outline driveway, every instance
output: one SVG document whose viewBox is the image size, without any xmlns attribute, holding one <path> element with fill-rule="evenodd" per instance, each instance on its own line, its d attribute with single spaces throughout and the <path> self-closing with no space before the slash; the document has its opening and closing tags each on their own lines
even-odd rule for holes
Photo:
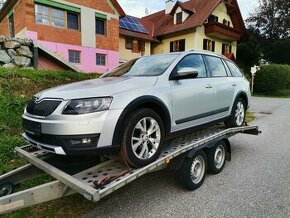
<svg viewBox="0 0 290 218">
<path fill-rule="evenodd" d="M 258 137 L 249 135 L 238 135 L 231 138 L 232 148 L 232 161 L 227 163 L 223 171 L 217 175 L 207 175 L 206 179 L 202 187 L 197 190 L 192 192 L 186 191 L 179 187 L 172 171 L 165 170 L 147 175 L 130 184 L 96 204 L 96 208 L 86 217 L 147 217 L 151 216 L 156 217 L 265 217 L 290 217 L 290 99 L 253 98 L 250 111 L 254 112 L 257 118 L 252 124 L 258 125 L 264 133 Z"/>
</svg>

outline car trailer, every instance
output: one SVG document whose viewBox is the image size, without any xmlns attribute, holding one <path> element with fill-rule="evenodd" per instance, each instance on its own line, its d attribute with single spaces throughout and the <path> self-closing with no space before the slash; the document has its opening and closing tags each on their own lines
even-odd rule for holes
<svg viewBox="0 0 290 218">
<path fill-rule="evenodd" d="M 199 187 L 203 182 L 207 168 L 212 173 L 219 173 L 222 169 L 226 160 L 230 161 L 231 156 L 230 143 L 228 138 L 238 133 L 257 135 L 261 133 L 257 126 L 246 126 L 234 128 L 226 128 L 220 125 L 216 125 L 209 128 L 178 136 L 167 141 L 166 145 L 159 158 L 152 163 L 144 167 L 137 169 L 130 168 L 119 156 L 112 156 L 104 158 L 95 165 L 93 163 L 80 169 L 79 172 L 69 172 L 60 167 L 53 161 L 57 155 L 48 152 L 31 145 L 20 147 L 16 147 L 15 151 L 29 163 L 26 165 L 0 176 L 0 215 L 17 210 L 78 193 L 90 201 L 96 202 L 113 192 L 145 174 L 165 168 L 167 166 L 171 166 L 178 171 L 178 176 L 182 186 L 188 189 L 193 190 Z M 43 173 L 50 175 L 55 180 L 41 185 L 13 193 L 14 187 Z"/>
</svg>

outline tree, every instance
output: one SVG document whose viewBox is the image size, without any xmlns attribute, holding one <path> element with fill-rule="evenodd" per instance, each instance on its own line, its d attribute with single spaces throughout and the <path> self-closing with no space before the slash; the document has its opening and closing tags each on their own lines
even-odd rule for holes
<svg viewBox="0 0 290 218">
<path fill-rule="evenodd" d="M 249 15 L 251 16 L 246 20 L 248 25 L 260 30 L 262 36 L 268 39 L 276 40 L 277 39 L 283 39 L 290 38 L 290 0 L 260 0 L 259 5 L 253 13 Z"/>
<path fill-rule="evenodd" d="M 261 36 L 259 30 L 257 30 L 251 27 L 250 26 L 247 30 L 246 28 L 246 34 L 243 40 L 243 41 L 238 44 L 237 54 L 238 60 L 237 58 L 238 64 L 244 71 L 246 73 L 250 75 L 250 67 L 253 66 L 258 63 L 258 62 L 262 57 L 262 48 L 260 44 L 261 38 Z"/>
</svg>

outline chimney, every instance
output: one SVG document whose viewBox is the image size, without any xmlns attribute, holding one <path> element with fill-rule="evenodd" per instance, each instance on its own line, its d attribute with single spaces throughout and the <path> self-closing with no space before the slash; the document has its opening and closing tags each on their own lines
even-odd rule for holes
<svg viewBox="0 0 290 218">
<path fill-rule="evenodd" d="M 165 0 L 165 14 L 169 14 L 173 8 L 175 4 L 175 0 Z"/>
</svg>

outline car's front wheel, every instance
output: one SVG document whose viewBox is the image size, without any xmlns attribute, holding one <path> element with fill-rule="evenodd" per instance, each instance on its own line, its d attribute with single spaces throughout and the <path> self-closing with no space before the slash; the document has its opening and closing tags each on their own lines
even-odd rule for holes
<svg viewBox="0 0 290 218">
<path fill-rule="evenodd" d="M 227 127 L 229 128 L 234 127 L 239 127 L 243 126 L 244 122 L 245 122 L 246 114 L 246 105 L 243 99 L 242 98 L 238 98 L 234 103 L 232 110 L 231 115 L 228 120 L 225 121 L 226 128 Z"/>
<path fill-rule="evenodd" d="M 154 111 L 150 109 L 146 108 L 141 108 L 134 112 L 131 116 L 125 123 L 125 128 L 123 136 L 121 143 L 121 150 L 122 154 L 126 159 L 129 164 L 134 167 L 142 167 L 149 164 L 158 158 L 162 146 L 165 133 L 163 124 L 162 120 L 158 114 Z"/>
</svg>

